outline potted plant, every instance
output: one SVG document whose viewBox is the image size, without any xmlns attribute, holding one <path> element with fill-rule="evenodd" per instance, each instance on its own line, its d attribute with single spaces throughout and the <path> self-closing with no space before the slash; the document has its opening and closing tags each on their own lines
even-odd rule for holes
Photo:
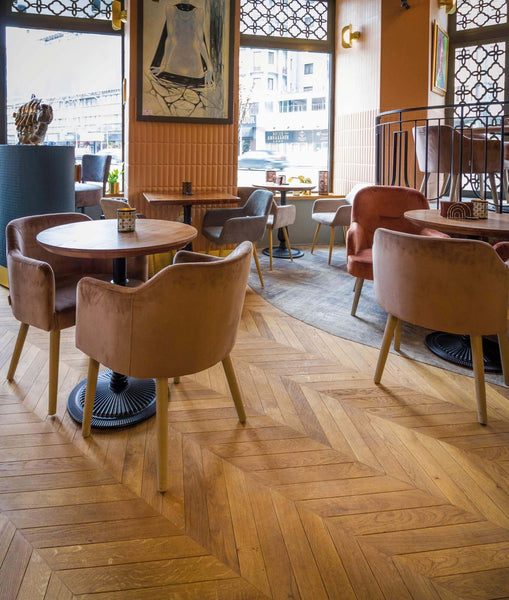
<svg viewBox="0 0 509 600">
<path fill-rule="evenodd" d="M 110 195 L 119 195 L 119 176 L 124 172 L 120 172 L 118 168 L 111 171 L 108 176 L 109 192 Z"/>
</svg>

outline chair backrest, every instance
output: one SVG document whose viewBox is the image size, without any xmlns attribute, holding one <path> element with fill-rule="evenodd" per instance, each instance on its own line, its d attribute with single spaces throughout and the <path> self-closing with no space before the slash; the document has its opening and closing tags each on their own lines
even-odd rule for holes
<svg viewBox="0 0 509 600">
<path fill-rule="evenodd" d="M 236 196 L 237 195 L 240 199 L 241 204 L 245 204 L 247 200 L 248 200 L 250 196 L 256 189 L 256 188 L 249 186 L 242 186 L 237 188 Z"/>
<path fill-rule="evenodd" d="M 111 163 L 111 155 L 85 154 L 82 158 L 81 178 L 83 182 L 98 182 L 103 184 L 103 191 L 105 191 Z"/>
<path fill-rule="evenodd" d="M 104 215 L 105 219 L 117 219 L 117 210 L 120 208 L 131 208 L 127 200 L 118 198 L 103 198 L 100 202 L 102 211 Z"/>
<path fill-rule="evenodd" d="M 271 191 L 262 189 L 256 189 L 250 196 L 242 208 L 246 216 L 269 216 L 273 198 L 273 194 Z"/>
<path fill-rule="evenodd" d="M 472 142 L 467 136 L 462 137 L 459 131 L 448 125 L 443 124 L 414 127 L 413 132 L 418 165 L 421 172 L 434 173 L 459 173 L 461 140 L 463 139 L 462 166 L 462 172 L 469 172 L 472 147 Z"/>
<path fill-rule="evenodd" d="M 139 378 L 154 377 L 169 377 L 194 373 L 209 368 L 230 354 L 235 342 L 245 295 L 252 254 L 252 243 L 243 241 L 224 261 L 177 263 L 163 269 L 142 286 L 133 290 L 123 288 L 119 293 L 130 296 L 131 302 L 129 312 L 121 316 L 122 330 L 114 333 L 119 346 L 106 357 L 102 356 L 103 346 L 98 347 L 94 332 L 88 327 L 79 327 L 79 310 L 76 342 L 78 347 L 112 368 Z"/>
<path fill-rule="evenodd" d="M 396 317 L 419 326 L 460 334 L 494 334 L 505 330 L 509 284 L 509 268 L 503 263 L 489 244 L 481 241 L 420 236 L 382 229 L 376 229 L 373 251 L 374 287 L 376 300 L 383 309 Z"/>
<path fill-rule="evenodd" d="M 358 192 L 364 188 L 373 186 L 373 184 L 371 183 L 359 183 L 354 185 L 354 186 L 350 191 L 345 197 L 345 199 L 351 206 L 353 203 L 353 201 Z"/>
<path fill-rule="evenodd" d="M 372 245 L 375 230 L 379 227 L 416 234 L 423 229 L 404 217 L 404 212 L 416 209 L 429 209 L 429 204 L 423 194 L 411 188 L 392 186 L 370 186 L 359 190 L 353 200 L 351 223 L 357 222 L 362 226 L 369 246 Z"/>
</svg>

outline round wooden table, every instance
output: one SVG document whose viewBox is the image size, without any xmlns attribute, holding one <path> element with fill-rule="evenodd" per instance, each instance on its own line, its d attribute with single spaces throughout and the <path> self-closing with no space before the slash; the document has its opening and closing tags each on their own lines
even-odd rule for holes
<svg viewBox="0 0 509 600">
<path fill-rule="evenodd" d="M 271 191 L 280 193 L 280 205 L 286 205 L 286 194 L 290 191 L 309 191 L 316 187 L 314 184 L 295 183 L 279 184 L 268 182 L 261 184 L 253 184 L 253 186 L 251 187 L 265 189 Z M 290 254 L 287 248 L 283 232 L 278 228 L 278 239 L 280 243 L 278 247 L 273 249 L 273 257 L 289 259 L 290 258 Z M 291 248 L 292 258 L 299 258 L 303 256 L 304 252 L 298 249 Z M 266 255 L 270 255 L 270 250 L 266 248 L 262 251 Z"/>
<path fill-rule="evenodd" d="M 454 219 L 442 217 L 437 209 L 421 209 L 404 212 L 404 216 L 413 222 L 447 233 L 461 236 L 486 237 L 492 237 L 504 239 L 509 239 L 509 214 L 503 214 L 488 212 L 488 219 Z M 459 335 L 438 331 L 427 334 L 425 342 L 427 346 L 433 353 L 447 361 L 468 368 L 472 368 L 472 357 L 469 336 Z M 484 368 L 486 372 L 502 372 L 498 343 L 487 337 L 483 337 Z"/>
<path fill-rule="evenodd" d="M 79 258 L 113 258 L 113 270 L 112 283 L 124 286 L 128 284 L 126 273 L 126 262 L 128 257 L 140 256 L 182 248 L 197 236 L 197 230 L 190 225 L 171 221 L 147 219 L 137 219 L 135 232 L 122 233 L 117 232 L 117 219 L 85 221 L 58 226 L 42 231 L 37 236 L 37 240 L 44 248 L 56 254 Z M 154 379 L 140 380 L 108 370 L 99 374 L 92 418 L 92 426 L 105 428 L 118 427 L 135 424 L 152 416 L 156 412 L 155 391 L 155 383 Z M 86 378 L 73 389 L 68 399 L 68 411 L 76 421 L 82 423 L 86 386 Z"/>
<path fill-rule="evenodd" d="M 421 209 L 404 212 L 404 216 L 408 219 L 416 223 L 436 229 L 443 232 L 461 235 L 481 237 L 493 237 L 509 239 L 509 214 L 501 214 L 489 212 L 487 219 L 453 219 L 442 217 L 439 210 L 435 209 Z"/>
</svg>

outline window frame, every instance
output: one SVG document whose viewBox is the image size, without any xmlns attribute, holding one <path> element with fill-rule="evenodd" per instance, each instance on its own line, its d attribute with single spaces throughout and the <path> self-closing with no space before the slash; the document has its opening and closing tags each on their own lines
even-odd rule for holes
<svg viewBox="0 0 509 600">
<path fill-rule="evenodd" d="M 28 14 L 11 11 L 11 0 L 0 0 L 0 73 L 4 73 L 4 77 L 0 77 L 0 144 L 7 144 L 7 116 L 6 112 L 7 102 L 7 66 L 6 31 L 7 27 L 16 27 L 30 29 L 42 29 L 56 31 L 67 31 L 121 36 L 121 87 L 125 77 L 125 41 L 123 29 L 119 31 L 112 30 L 111 21 L 106 19 L 77 18 L 48 15 Z M 125 111 L 121 109 L 121 116 L 122 139 L 124 140 L 125 132 Z M 122 109 L 125 102 L 125 98 L 122 98 Z"/>
</svg>

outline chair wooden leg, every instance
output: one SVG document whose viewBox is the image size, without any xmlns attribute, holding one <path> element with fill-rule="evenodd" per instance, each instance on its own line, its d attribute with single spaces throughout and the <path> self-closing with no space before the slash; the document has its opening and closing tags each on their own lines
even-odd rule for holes
<svg viewBox="0 0 509 600">
<path fill-rule="evenodd" d="M 20 323 L 20 326 L 17 337 L 10 364 L 9 369 L 7 375 L 8 382 L 13 380 L 24 344 L 29 327 L 29 325 L 25 323 Z"/>
<path fill-rule="evenodd" d="M 222 362 L 232 396 L 239 419 L 240 423 L 245 423 L 246 417 L 242 399 L 240 391 L 230 355 L 226 356 Z"/>
<path fill-rule="evenodd" d="M 484 366 L 482 340 L 482 336 L 478 335 L 470 335 L 470 341 L 472 353 L 472 361 L 475 383 L 477 402 L 478 422 L 484 425 L 487 424 L 486 394 L 484 372 Z"/>
<path fill-rule="evenodd" d="M 394 350 L 399 353 L 400 349 L 401 337 L 401 333 L 402 321 L 398 319 L 394 334 Z"/>
<path fill-rule="evenodd" d="M 343 228 L 344 244 L 346 245 L 347 238 L 347 234 L 349 227 L 350 226 L 343 226 Z"/>
<path fill-rule="evenodd" d="M 272 228 L 269 228 L 268 233 L 269 231 L 269 256 L 270 266 L 269 268 L 272 272 L 273 268 L 273 243 Z"/>
<path fill-rule="evenodd" d="M 157 471 L 158 491 L 163 493 L 167 491 L 168 483 L 168 388 L 168 378 L 156 378 L 156 414 L 157 436 Z"/>
<path fill-rule="evenodd" d="M 293 263 L 293 258 L 291 249 L 290 242 L 288 234 L 287 227 L 283 227 L 282 229 L 286 244 L 289 253 L 290 259 Z"/>
<path fill-rule="evenodd" d="M 49 368 L 49 391 L 48 414 L 52 415 L 56 413 L 57 405 L 58 380 L 59 366 L 60 333 L 60 330 L 50 331 L 50 345 Z"/>
<path fill-rule="evenodd" d="M 503 175 L 504 179 L 504 192 L 505 202 L 509 204 L 509 178 L 508 169 L 504 169 Z M 501 205 L 503 205 L 503 199 L 501 199 Z"/>
<path fill-rule="evenodd" d="M 387 320 L 381 347 L 375 373 L 374 380 L 375 384 L 379 384 L 382 376 L 386 361 L 395 330 L 398 325 L 398 319 L 392 315 L 389 314 Z"/>
<path fill-rule="evenodd" d="M 331 262 L 332 254 L 334 243 L 335 228 L 333 227 L 331 227 L 331 232 L 329 246 L 329 252 L 328 263 L 330 266 Z"/>
<path fill-rule="evenodd" d="M 425 193 L 425 190 L 430 173 L 425 173 L 423 177 L 419 191 L 423 194 Z"/>
<path fill-rule="evenodd" d="M 223 256 L 223 248 L 222 246 L 220 247 L 219 248 L 218 256 L 221 257 Z"/>
<path fill-rule="evenodd" d="M 497 191 L 497 187 L 494 173 L 489 173 L 489 179 L 492 196 L 493 200 L 496 210 L 498 210 L 499 206 L 499 200 Z"/>
<path fill-rule="evenodd" d="M 351 316 L 355 316 L 363 285 L 364 280 L 361 278 L 356 278 L 354 289 L 354 297 L 351 312 Z"/>
<path fill-rule="evenodd" d="M 452 180 L 450 194 L 450 199 L 451 201 L 455 201 L 459 195 L 458 193 L 459 191 L 458 186 L 459 178 L 459 174 L 454 174 Z"/>
<path fill-rule="evenodd" d="M 504 380 L 505 385 L 509 387 L 509 342 L 506 330 L 498 334 L 499 345 L 500 349 L 502 366 L 503 370 Z"/>
<path fill-rule="evenodd" d="M 264 287 L 263 277 L 262 274 L 257 252 L 256 244 L 253 244 L 253 255 L 258 273 L 260 281 L 262 287 Z"/>
<path fill-rule="evenodd" d="M 83 411 L 82 432 L 82 437 L 88 437 L 91 432 L 91 425 L 93 408 L 96 391 L 99 366 L 99 362 L 94 359 L 89 357 L 88 371 L 84 407 Z"/>
<path fill-rule="evenodd" d="M 311 254 L 313 254 L 314 248 L 315 247 L 319 232 L 321 227 L 321 223 L 318 223 L 317 226 L 312 243 Z"/>
<path fill-rule="evenodd" d="M 180 376 L 177 376 L 173 378 L 174 384 L 179 384 L 180 382 Z"/>
</svg>

